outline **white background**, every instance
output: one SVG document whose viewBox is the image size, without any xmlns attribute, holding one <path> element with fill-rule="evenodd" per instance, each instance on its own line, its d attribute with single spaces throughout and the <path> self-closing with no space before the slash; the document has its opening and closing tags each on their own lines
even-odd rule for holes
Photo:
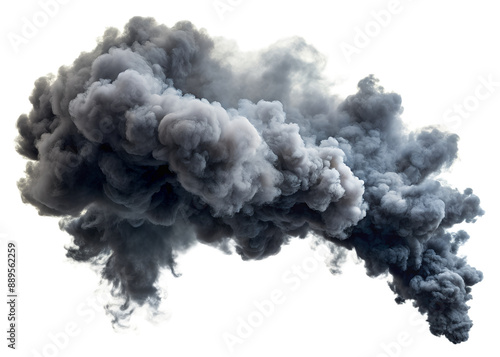
<svg viewBox="0 0 500 357">
<path fill-rule="evenodd" d="M 40 2 L 28 0 L 22 2 L 4 2 L 1 17 L 2 74 L 1 79 L 2 128 L 0 132 L 1 174 L 0 268 L 6 270 L 6 241 L 15 240 L 19 247 L 18 349 L 11 355 L 24 356 L 250 356 L 418 356 L 496 354 L 498 334 L 498 253 L 500 246 L 497 227 L 498 215 L 498 115 L 500 107 L 500 62 L 498 13 L 493 1 L 401 1 L 393 8 L 390 1 L 306 1 L 222 0 L 231 9 L 222 13 L 214 8 L 214 1 L 117 1 L 71 0 L 54 8 L 33 37 L 16 46 L 8 39 L 14 34 L 22 37 L 23 21 L 43 20 Z M 67 261 L 64 247 L 71 239 L 58 228 L 57 219 L 38 216 L 35 209 L 21 202 L 16 182 L 23 174 L 25 162 L 14 150 L 17 116 L 30 110 L 29 96 L 35 79 L 72 62 L 80 52 L 91 50 L 106 27 L 122 27 L 134 15 L 152 16 L 169 26 L 180 20 L 189 20 L 212 35 L 233 38 L 243 50 L 258 50 L 286 36 L 302 36 L 328 57 L 327 75 L 333 81 L 332 91 L 343 96 L 355 93 L 357 82 L 367 74 L 374 73 L 386 89 L 403 95 L 403 119 L 412 128 L 428 125 L 439 125 L 460 134 L 460 158 L 443 177 L 460 190 L 472 186 L 487 214 L 467 228 L 472 237 L 459 253 L 468 256 L 469 263 L 484 272 L 484 281 L 473 287 L 470 315 L 474 322 L 468 342 L 456 345 L 430 334 L 425 321 L 410 304 L 397 305 L 384 277 L 370 280 L 352 255 L 344 265 L 343 274 L 334 276 L 314 256 L 308 241 L 295 240 L 278 255 L 261 262 L 243 262 L 236 255 L 228 256 L 202 245 L 179 258 L 180 279 L 165 273 L 163 285 L 167 294 L 165 321 L 154 325 L 137 318 L 137 329 L 115 332 L 97 299 L 98 275 L 88 266 Z M 236 336 L 240 318 L 246 320 L 257 310 L 254 303 L 269 299 L 274 289 L 282 292 L 282 298 L 269 316 L 264 318 L 248 337 L 235 344 L 231 355 L 224 333 Z M 311 272 L 294 285 L 283 277 L 291 277 L 295 265 L 304 265 Z M 478 86 L 488 79 L 498 84 L 479 99 L 474 99 Z M 354 39 L 361 31 L 369 37 L 349 56 L 341 49 L 355 45 Z M 450 120 L 444 118 L 465 102 L 468 111 Z M 377 25 L 375 17 L 382 11 L 393 11 L 385 23 Z M 7 329 L 7 309 L 0 309 L 1 332 Z M 4 334 L 0 333 L 0 355 L 9 352 Z M 0 271 L 0 288 L 4 301 L 6 274 Z M 66 328 L 74 329 L 74 336 L 63 337 Z"/>
</svg>

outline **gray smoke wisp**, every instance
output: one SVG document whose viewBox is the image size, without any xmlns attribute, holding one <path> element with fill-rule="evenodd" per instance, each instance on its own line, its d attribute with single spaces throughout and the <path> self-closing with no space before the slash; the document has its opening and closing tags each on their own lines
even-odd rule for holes
<svg viewBox="0 0 500 357">
<path fill-rule="evenodd" d="M 474 222 L 483 212 L 471 188 L 461 192 L 437 180 L 437 174 L 456 160 L 458 136 L 429 127 L 412 133 L 403 126 L 401 96 L 385 92 L 373 75 L 360 80 L 357 93 L 344 100 L 330 94 L 330 86 L 322 74 L 326 59 L 300 37 L 284 40 L 256 53 L 240 53 L 230 41 L 211 37 L 188 22 L 180 22 L 170 28 L 150 18 L 132 17 L 122 33 L 113 28 L 106 30 L 93 51 L 81 54 L 71 66 L 61 66 L 57 75 L 38 78 L 30 99 L 33 109 L 18 118 L 17 152 L 27 158 L 26 175 L 18 184 L 23 201 L 36 207 L 40 214 L 61 217 L 60 226 L 73 237 L 66 254 L 75 261 L 102 262 L 102 278 L 112 284 L 114 294 L 125 302 L 112 312 L 118 321 L 131 312 L 131 305 L 157 307 L 161 300 L 157 284 L 161 270 L 167 268 L 176 274 L 175 257 L 200 241 L 229 252 L 232 246 L 244 260 L 265 258 L 275 254 L 294 237 L 305 238 L 309 233 L 339 248 L 353 250 L 364 261 L 369 276 L 392 275 L 390 286 L 399 304 L 410 299 L 422 314 L 426 313 L 432 334 L 445 336 L 455 344 L 467 340 L 472 323 L 468 315 L 471 286 L 482 280 L 482 274 L 458 255 L 458 249 L 469 237 L 465 231 L 454 232 L 451 228 L 460 222 Z"/>
</svg>

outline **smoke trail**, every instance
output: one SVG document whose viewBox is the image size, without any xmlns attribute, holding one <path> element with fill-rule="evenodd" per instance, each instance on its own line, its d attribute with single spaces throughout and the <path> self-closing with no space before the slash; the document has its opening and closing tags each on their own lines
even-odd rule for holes
<svg viewBox="0 0 500 357">
<path fill-rule="evenodd" d="M 401 96 L 385 92 L 372 75 L 360 81 L 357 93 L 342 100 L 329 94 L 328 82 L 322 77 L 324 58 L 300 37 L 278 42 L 263 51 L 244 55 L 225 39 L 213 39 L 187 21 L 170 28 L 155 23 L 154 19 L 135 17 L 128 22 L 123 33 L 109 28 L 92 52 L 81 54 L 70 67 L 61 67 L 58 74 L 37 79 L 31 98 L 32 111 L 18 119 L 17 151 L 28 159 L 25 176 L 18 183 L 24 202 L 34 205 L 42 215 L 62 216 L 60 227 L 71 235 L 74 243 L 66 255 L 77 261 L 105 260 L 101 276 L 112 284 L 115 294 L 125 300 L 121 309 L 111 311 L 118 321 L 133 311 L 133 304 L 158 306 L 160 299 L 156 284 L 161 268 L 169 268 L 175 276 L 175 256 L 199 241 L 227 251 L 232 244 L 243 259 L 262 259 L 275 254 L 293 237 L 304 237 L 310 233 L 348 249 L 353 249 L 364 260 L 369 276 L 389 273 L 394 277 L 390 285 L 400 303 L 410 298 L 421 313 L 427 313 L 432 334 L 445 336 L 454 343 L 467 340 L 472 323 L 467 314 L 471 286 L 482 280 L 482 274 L 457 255 L 458 247 L 469 238 L 466 232 L 450 233 L 449 229 L 459 222 L 471 222 L 484 213 L 471 189 L 460 192 L 443 184 L 435 178 L 440 171 L 449 167 L 457 156 L 458 136 L 430 128 L 408 134 L 401 120 Z"/>
</svg>

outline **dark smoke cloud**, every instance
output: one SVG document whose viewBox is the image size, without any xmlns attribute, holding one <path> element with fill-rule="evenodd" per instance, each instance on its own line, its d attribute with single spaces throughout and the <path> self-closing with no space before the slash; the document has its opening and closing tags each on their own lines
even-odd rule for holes
<svg viewBox="0 0 500 357">
<path fill-rule="evenodd" d="M 401 96 L 385 92 L 372 75 L 359 81 L 359 91 L 343 100 L 331 95 L 322 71 L 326 60 L 300 37 L 281 41 L 258 53 L 239 53 L 228 40 L 211 38 L 188 22 L 180 22 L 171 28 L 156 24 L 152 18 L 131 18 L 123 33 L 109 28 L 92 52 L 82 53 L 70 67 L 61 67 L 57 76 L 38 78 L 31 96 L 32 111 L 18 119 L 17 151 L 28 159 L 25 177 L 18 182 L 24 202 L 34 205 L 42 215 L 61 216 L 61 228 L 74 237 L 67 256 L 77 261 L 104 262 L 102 276 L 125 303 L 114 312 L 117 322 L 139 305 L 158 306 L 160 300 L 157 282 L 161 268 L 169 268 L 175 276 L 175 256 L 200 241 L 229 252 L 232 245 L 243 259 L 262 259 L 277 253 L 293 237 L 304 237 L 310 233 L 343 248 L 352 249 L 364 260 L 369 276 L 391 273 L 391 287 L 398 303 L 411 299 L 420 312 L 427 314 L 432 334 L 445 336 L 454 343 L 465 341 L 472 323 L 467 314 L 471 286 L 482 280 L 482 274 L 457 255 L 458 248 L 469 238 L 465 231 L 450 233 L 455 223 L 472 222 L 483 213 L 471 189 L 460 192 L 438 181 L 435 175 L 452 164 L 457 155 L 458 136 L 431 127 L 409 134 L 401 121 Z"/>
</svg>

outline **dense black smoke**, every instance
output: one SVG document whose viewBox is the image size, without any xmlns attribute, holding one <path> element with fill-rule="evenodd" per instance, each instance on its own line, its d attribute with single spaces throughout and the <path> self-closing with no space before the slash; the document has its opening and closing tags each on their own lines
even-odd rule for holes
<svg viewBox="0 0 500 357">
<path fill-rule="evenodd" d="M 170 28 L 156 24 L 152 18 L 131 18 L 123 33 L 109 28 L 91 53 L 82 53 L 71 66 L 61 67 L 57 76 L 39 78 L 30 99 L 34 109 L 18 119 L 17 151 L 28 159 L 25 177 L 18 182 L 24 202 L 34 205 L 42 215 L 61 216 L 61 228 L 72 235 L 74 244 L 68 250 L 68 257 L 78 261 L 105 261 L 101 275 L 114 286 L 114 292 L 124 300 L 124 311 L 133 304 L 158 306 L 160 299 L 156 285 L 161 268 L 170 268 L 175 275 L 175 256 L 199 241 L 230 251 L 232 245 L 243 259 L 262 259 L 277 253 L 292 238 L 311 234 L 356 252 L 364 261 L 370 277 L 388 273 L 394 277 L 390 285 L 400 303 L 411 299 L 420 312 L 427 314 L 431 332 L 455 343 L 466 341 L 472 323 L 467 314 L 471 286 L 482 280 L 482 274 L 457 255 L 458 247 L 469 238 L 463 230 L 452 234 L 448 230 L 459 222 L 471 222 L 484 213 L 471 189 L 460 192 L 436 180 L 436 174 L 449 167 L 457 156 L 458 136 L 431 127 L 409 134 L 401 121 L 401 99 L 398 94 L 385 92 L 372 75 L 359 81 L 359 92 L 342 100 L 328 93 L 330 88 L 322 73 L 325 58 L 299 37 L 281 41 L 258 53 L 241 53 L 227 40 L 213 39 L 187 21 Z"/>
</svg>

